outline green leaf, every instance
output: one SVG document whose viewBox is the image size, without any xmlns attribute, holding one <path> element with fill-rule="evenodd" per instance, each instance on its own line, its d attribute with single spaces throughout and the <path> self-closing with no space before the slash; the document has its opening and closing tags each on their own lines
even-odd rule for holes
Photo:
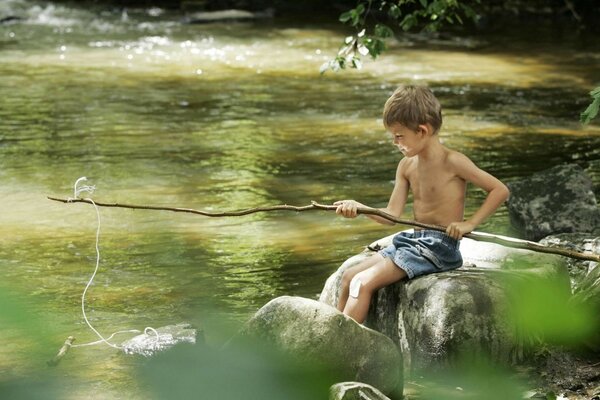
<svg viewBox="0 0 600 400">
<path fill-rule="evenodd" d="M 597 116 L 600 108 L 600 99 L 597 98 L 587 107 L 585 111 L 581 114 L 580 119 L 583 124 L 587 124 Z"/>
<path fill-rule="evenodd" d="M 549 392 L 545 394 L 547 395 L 545 396 L 546 400 L 556 400 L 557 398 L 556 394 L 552 391 Z"/>
<path fill-rule="evenodd" d="M 580 116 L 580 120 L 583 124 L 587 124 L 593 119 L 597 116 L 600 109 L 600 86 L 592 90 L 590 94 L 594 100 L 592 102 Z"/>
<path fill-rule="evenodd" d="M 394 5 L 391 5 L 388 11 L 388 15 L 394 19 L 398 19 L 401 15 L 401 10 L 397 5 L 393 4 Z"/>
<path fill-rule="evenodd" d="M 394 33 L 393 30 L 386 25 L 382 24 L 377 24 L 375 27 L 374 32 L 375 36 L 382 37 L 380 38 L 385 38 L 393 36 Z"/>
<path fill-rule="evenodd" d="M 406 16 L 405 17 L 400 23 L 401 28 L 405 31 L 409 30 L 416 25 L 417 21 L 416 17 L 412 14 L 410 14 Z"/>
<path fill-rule="evenodd" d="M 351 11 L 347 11 L 347 12 L 342 13 L 339 18 L 340 22 L 341 22 L 345 23 L 351 19 Z"/>
<path fill-rule="evenodd" d="M 428 0 L 420 0 L 420 4 L 421 4 L 423 8 L 427 8 L 428 4 Z"/>
</svg>

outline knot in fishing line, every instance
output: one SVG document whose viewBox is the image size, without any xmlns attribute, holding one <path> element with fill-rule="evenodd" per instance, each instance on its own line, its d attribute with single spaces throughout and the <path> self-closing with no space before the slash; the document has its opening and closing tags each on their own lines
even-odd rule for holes
<svg viewBox="0 0 600 400">
<path fill-rule="evenodd" d="M 87 177 L 84 176 L 79 178 L 75 181 L 73 188 L 73 198 L 67 200 L 71 200 L 76 199 L 80 197 L 80 193 L 85 192 L 92 194 L 95 190 L 96 189 L 95 185 L 87 185 L 79 186 L 80 182 L 84 182 L 88 180 Z"/>
</svg>

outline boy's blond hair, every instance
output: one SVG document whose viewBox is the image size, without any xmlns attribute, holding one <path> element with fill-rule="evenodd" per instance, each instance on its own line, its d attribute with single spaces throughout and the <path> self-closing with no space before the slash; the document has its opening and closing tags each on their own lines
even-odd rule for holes
<svg viewBox="0 0 600 400">
<path fill-rule="evenodd" d="M 428 123 L 432 126 L 434 134 L 438 133 L 442 124 L 442 120 L 441 105 L 435 96 L 429 88 L 424 86 L 408 85 L 404 85 L 396 89 L 392 95 L 385 103 L 383 114 L 383 123 L 387 130 L 392 124 L 399 123 L 412 130 L 416 130 L 419 125 Z"/>
</svg>

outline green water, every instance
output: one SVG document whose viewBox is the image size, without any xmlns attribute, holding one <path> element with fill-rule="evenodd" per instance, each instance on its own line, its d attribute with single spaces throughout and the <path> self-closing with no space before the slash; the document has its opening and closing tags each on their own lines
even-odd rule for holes
<svg viewBox="0 0 600 400">
<path fill-rule="evenodd" d="M 577 116 L 588 104 L 588 93 L 600 80 L 598 49 L 579 45 L 577 40 L 541 35 L 534 39 L 526 32 L 482 38 L 474 51 L 464 39 L 427 45 L 409 38 L 397 43 L 378 62 L 367 62 L 363 70 L 319 76 L 319 66 L 334 54 L 344 34 L 336 24 L 326 25 L 281 21 L 260 25 L 248 24 L 182 25 L 176 13 L 152 17 L 144 10 L 130 10 L 126 18 L 120 12 L 72 8 L 17 0 L 5 3 L 0 10 L 27 17 L 19 23 L 0 27 L 0 283 L 27 307 L 20 317 L 33 325 L 1 324 L 0 371 L 3 380 L 26 379 L 49 359 L 69 334 L 82 343 L 96 339 L 81 319 L 80 295 L 94 267 L 96 216 L 90 205 L 53 203 L 44 196 L 69 197 L 75 180 L 84 175 L 97 187 L 93 197 L 99 201 L 178 206 L 217 211 L 278 204 L 306 205 L 315 200 L 326 203 L 348 197 L 376 207 L 386 205 L 399 156 L 383 130 L 380 117 L 382 105 L 399 82 L 416 81 L 431 85 L 445 109 L 444 144 L 468 154 L 478 165 L 507 182 L 560 163 L 576 162 L 586 169 L 600 195 L 600 130 L 597 125 L 580 127 Z M 316 298 L 328 276 L 346 259 L 372 241 L 399 230 L 362 219 L 345 220 L 324 212 L 260 214 L 239 218 L 215 219 L 162 212 L 101 209 L 100 270 L 87 296 L 89 320 L 105 335 L 121 329 L 140 329 L 186 321 L 204 329 L 209 344 L 221 344 L 249 316 L 274 296 L 295 295 Z M 104 346 L 74 349 L 53 373 L 62 378 L 72 399 L 102 393 L 102 398 L 142 398 L 145 393 L 131 373 L 140 360 L 125 357 Z M 511 234 L 507 213 L 503 207 L 479 230 Z M 473 212 L 484 197 L 481 191 L 469 190 L 468 212 Z"/>
</svg>

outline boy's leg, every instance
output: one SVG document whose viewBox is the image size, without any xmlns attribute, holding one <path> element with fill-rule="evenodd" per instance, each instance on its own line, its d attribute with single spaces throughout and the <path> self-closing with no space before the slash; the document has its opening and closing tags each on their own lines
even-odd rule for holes
<svg viewBox="0 0 600 400">
<path fill-rule="evenodd" d="M 359 323 L 363 323 L 367 315 L 371 298 L 374 292 L 381 288 L 396 282 L 408 276 L 405 271 L 394 264 L 392 260 L 381 256 L 381 260 L 371 267 L 355 275 L 350 286 L 350 295 L 343 311 L 347 315 L 351 317 Z"/>
<path fill-rule="evenodd" d="M 349 268 L 343 272 L 341 282 L 341 289 L 340 294 L 338 299 L 337 308 L 339 311 L 343 311 L 349 296 L 349 288 L 351 280 L 353 279 L 355 275 L 371 267 L 384 258 L 379 253 L 375 253 L 375 254 L 367 258 L 355 266 Z"/>
</svg>

